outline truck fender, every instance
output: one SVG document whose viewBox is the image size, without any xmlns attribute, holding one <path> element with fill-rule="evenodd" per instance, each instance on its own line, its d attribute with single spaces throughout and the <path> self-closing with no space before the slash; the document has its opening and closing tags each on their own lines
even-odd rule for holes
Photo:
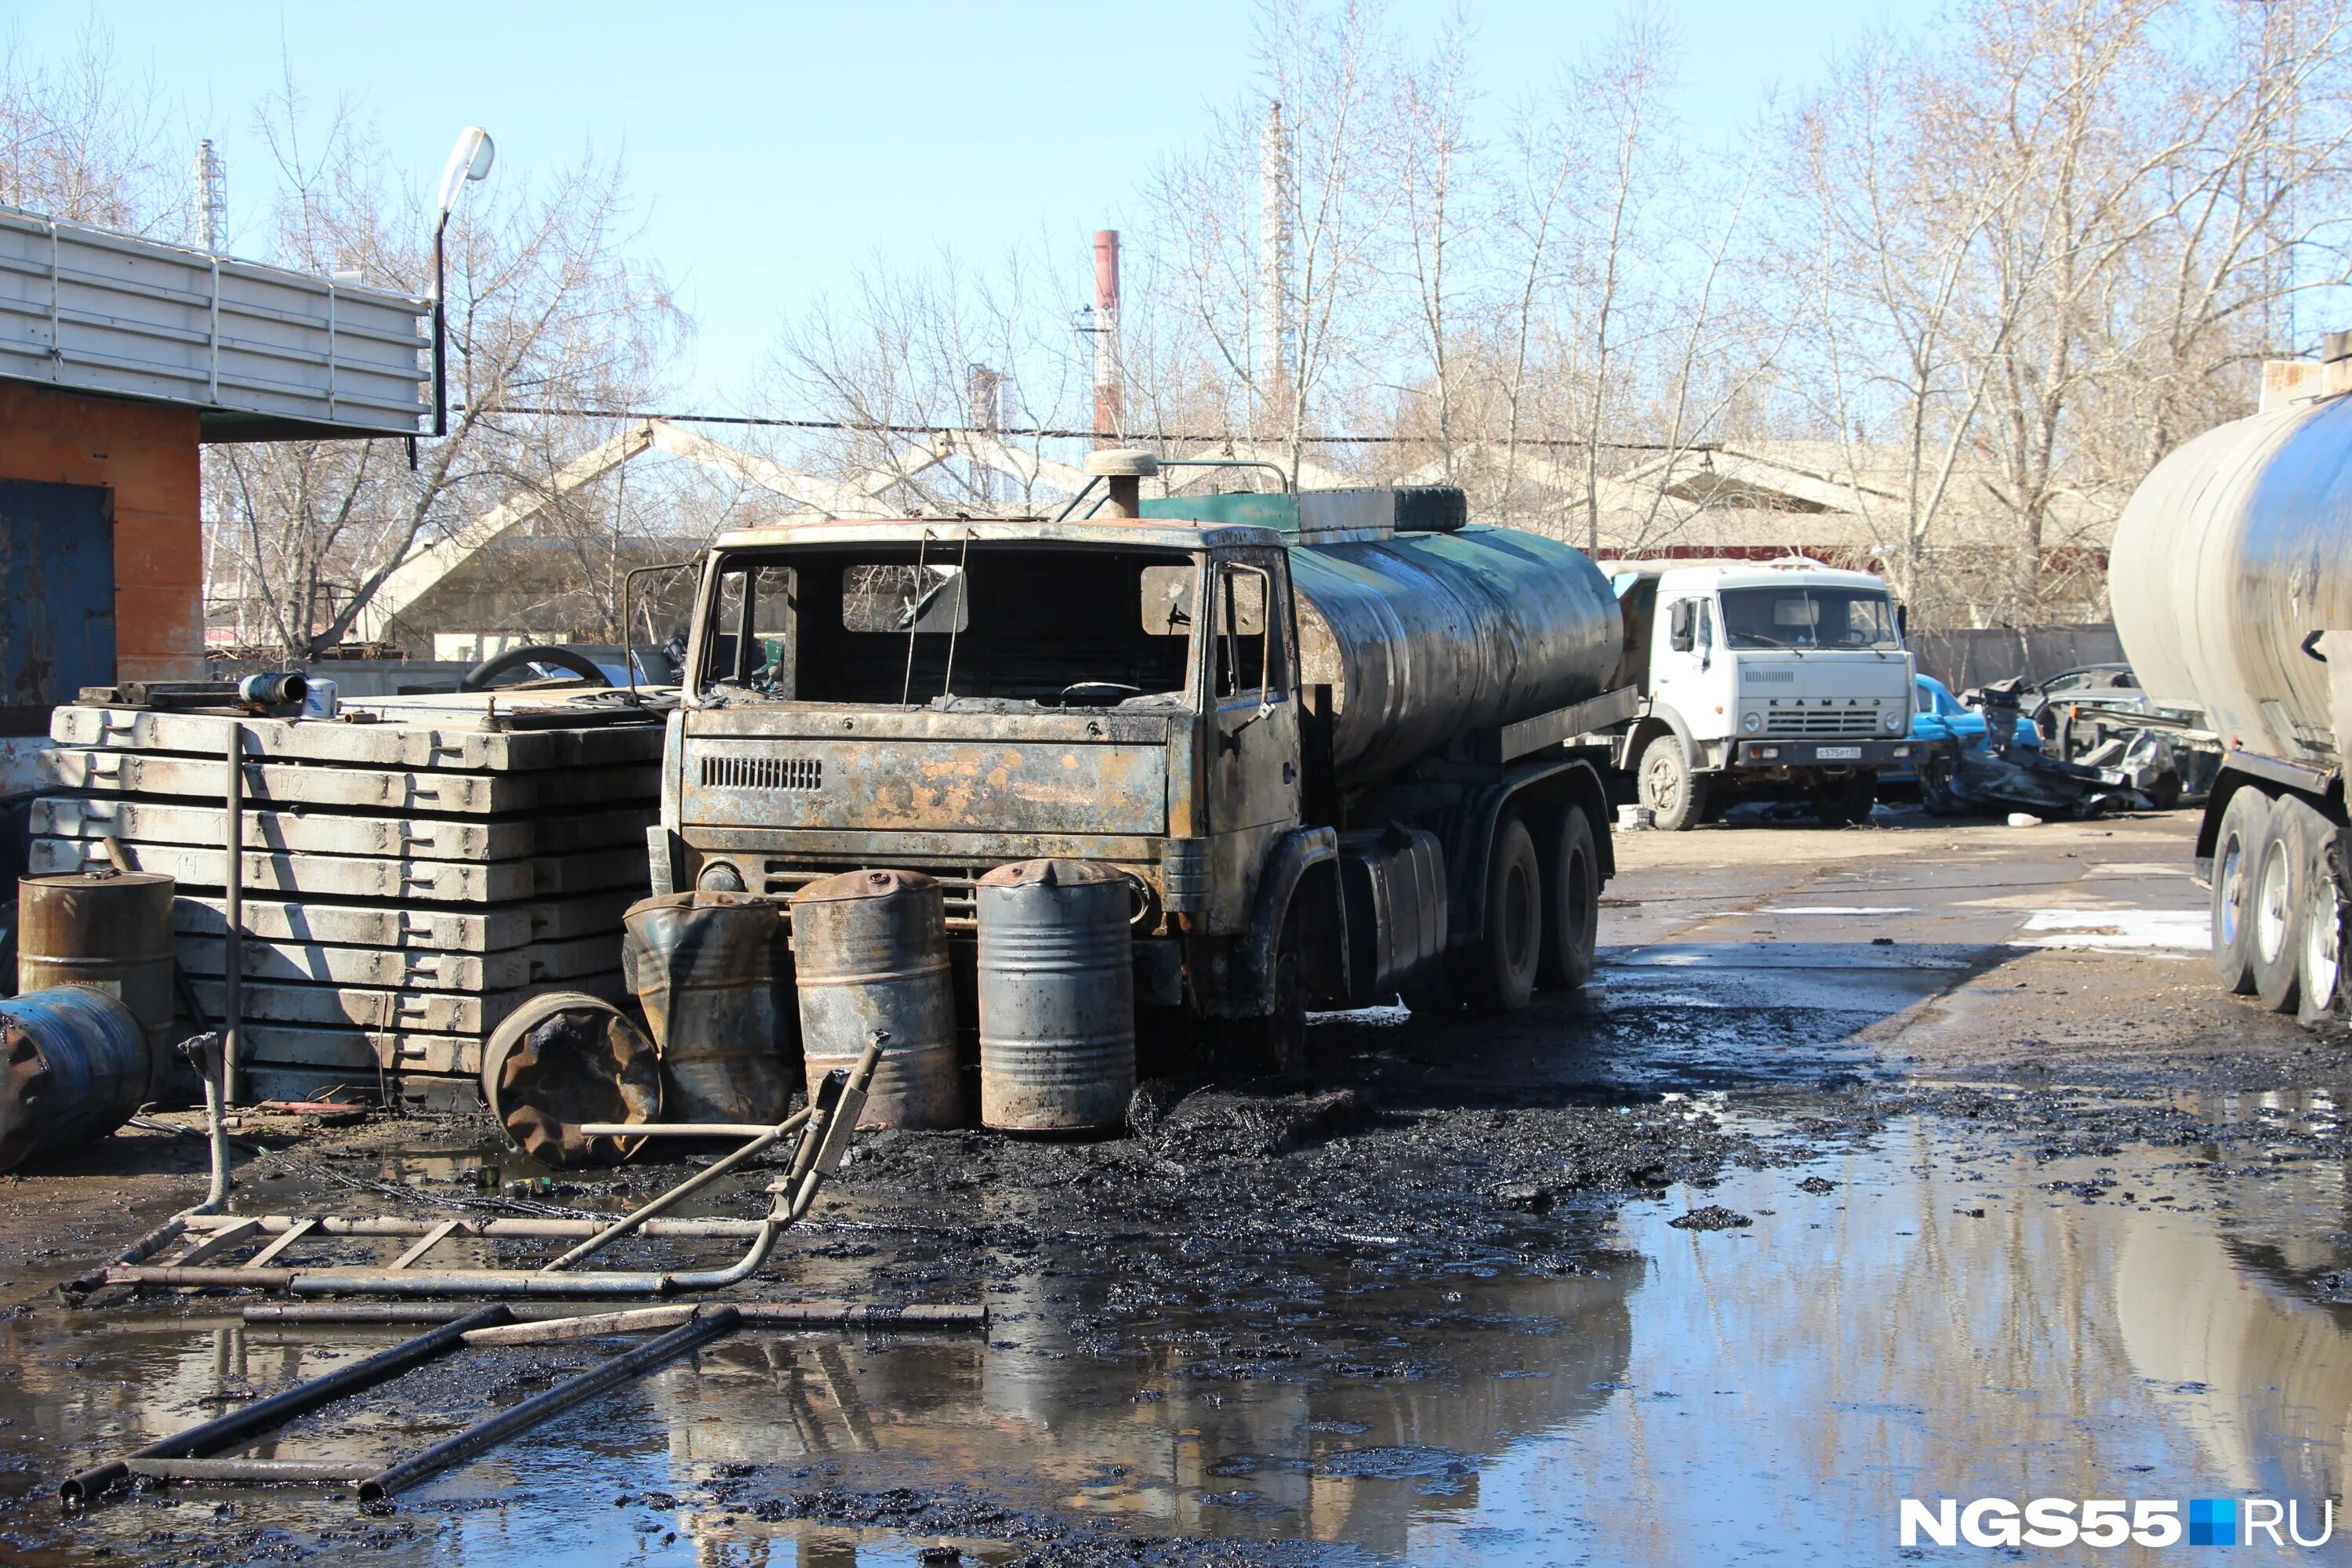
<svg viewBox="0 0 2352 1568">
<path fill-rule="evenodd" d="M 1336 939 L 1329 952 L 1319 952 L 1326 944 L 1318 941 L 1306 955 L 1310 983 L 1332 963 L 1339 971 L 1309 988 L 1346 994 L 1347 947 L 1343 900 L 1339 898 L 1338 834 L 1328 826 L 1299 828 L 1276 841 L 1262 872 L 1242 956 L 1253 1002 L 1259 1013 L 1273 1006 L 1273 959 L 1288 921 L 1303 917 L 1331 923 L 1328 934 Z M 1310 915 L 1302 900 L 1328 900 L 1328 910 L 1318 908 Z"/>
<path fill-rule="evenodd" d="M 1454 831 L 1447 846 L 1448 948 L 1470 947 L 1484 939 L 1486 878 L 1499 820 L 1506 809 L 1538 798 L 1575 803 L 1584 809 L 1593 826 L 1600 878 L 1604 885 L 1615 869 L 1604 784 L 1592 764 L 1580 757 L 1522 766 L 1467 795 L 1454 817 Z"/>
<path fill-rule="evenodd" d="M 1663 731 L 1674 733 L 1682 743 L 1686 762 L 1695 773 L 1701 765 L 1702 756 L 1693 739 L 1690 726 L 1669 704 L 1653 702 L 1629 732 L 1624 752 L 1619 761 L 1621 770 L 1630 774 L 1638 765 L 1641 755 L 1652 739 Z"/>
</svg>

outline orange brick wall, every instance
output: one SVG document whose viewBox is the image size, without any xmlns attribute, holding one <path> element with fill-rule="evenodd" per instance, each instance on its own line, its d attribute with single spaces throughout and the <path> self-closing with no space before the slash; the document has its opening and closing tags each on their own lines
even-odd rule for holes
<svg viewBox="0 0 2352 1568">
<path fill-rule="evenodd" d="M 118 678 L 124 679 L 190 679 L 203 675 L 202 563 L 198 415 L 194 409 L 165 407 L 56 391 L 26 383 L 0 380 L 0 478 L 104 487 L 113 491 Z"/>
</svg>

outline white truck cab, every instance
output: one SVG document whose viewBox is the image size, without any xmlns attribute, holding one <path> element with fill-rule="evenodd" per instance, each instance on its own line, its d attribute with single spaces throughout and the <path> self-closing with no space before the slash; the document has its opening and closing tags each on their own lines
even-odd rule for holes
<svg viewBox="0 0 2352 1568">
<path fill-rule="evenodd" d="M 1628 561 L 1609 565 L 1623 620 L 1623 659 L 1613 684 L 1633 686 L 1641 694 L 1634 716 L 1612 734 L 1616 767 L 1659 828 L 1684 829 L 1711 819 L 1744 799 L 1804 799 L 1830 826 L 1860 822 L 1873 808 L 1877 771 L 1908 761 L 1913 667 L 1885 584 L 1871 574 L 1834 569 L 1808 557 L 1765 561 Z"/>
</svg>

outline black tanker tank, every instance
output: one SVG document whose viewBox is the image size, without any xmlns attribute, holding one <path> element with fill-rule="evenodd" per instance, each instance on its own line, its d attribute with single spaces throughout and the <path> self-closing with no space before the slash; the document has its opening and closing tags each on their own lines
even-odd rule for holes
<svg viewBox="0 0 2352 1568">
<path fill-rule="evenodd" d="M 1564 542 L 1518 530 L 1468 522 L 1462 491 L 1433 487 L 1307 491 L 1297 497 L 1245 494 L 1159 499 L 1142 503 L 1144 515 L 1276 527 L 1289 542 L 1304 684 L 1330 687 L 1333 778 L 1342 785 L 1369 782 L 1443 748 L 1463 734 L 1529 719 L 1602 694 L 1622 656 L 1622 621 L 1609 579 L 1587 555 Z"/>
</svg>

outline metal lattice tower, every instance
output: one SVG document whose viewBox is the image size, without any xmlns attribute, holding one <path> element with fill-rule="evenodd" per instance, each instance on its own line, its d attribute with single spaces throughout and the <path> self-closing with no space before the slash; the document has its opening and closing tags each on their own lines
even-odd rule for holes
<svg viewBox="0 0 2352 1568">
<path fill-rule="evenodd" d="M 226 168 L 209 138 L 199 142 L 194 165 L 194 216 L 198 245 L 207 251 L 218 251 L 225 237 L 226 206 Z"/>
</svg>

